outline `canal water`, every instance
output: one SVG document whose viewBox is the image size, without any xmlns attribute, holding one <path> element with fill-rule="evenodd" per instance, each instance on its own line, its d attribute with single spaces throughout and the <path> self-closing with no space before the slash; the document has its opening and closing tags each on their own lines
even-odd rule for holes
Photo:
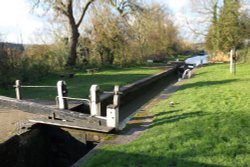
<svg viewBox="0 0 250 167">
<path fill-rule="evenodd" d="M 188 64 L 195 64 L 193 65 L 198 66 L 204 64 L 208 64 L 208 55 L 196 55 L 192 57 L 185 60 L 185 63 Z"/>
<path fill-rule="evenodd" d="M 74 134 L 70 133 L 59 127 L 47 125 L 36 124 L 27 132 L 20 135 L 16 135 L 11 138 L 7 141 L 1 144 L 0 145 L 0 166 L 3 167 L 69 167 L 95 147 L 96 143 L 91 141 L 87 141 L 83 132 L 79 135 L 75 136 Z"/>
</svg>

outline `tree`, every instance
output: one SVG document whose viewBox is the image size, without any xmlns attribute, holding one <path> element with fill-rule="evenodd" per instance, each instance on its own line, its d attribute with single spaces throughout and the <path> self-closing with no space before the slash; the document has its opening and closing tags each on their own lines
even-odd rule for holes
<svg viewBox="0 0 250 167">
<path fill-rule="evenodd" d="M 69 56 L 68 55 L 67 65 L 70 66 L 74 66 L 76 62 L 77 54 L 76 49 L 78 41 L 80 34 L 78 29 L 82 22 L 87 11 L 90 6 L 95 0 L 88 0 L 82 5 L 78 20 L 76 18 L 74 10 L 75 5 L 73 4 L 77 2 L 73 0 L 37 0 L 35 5 L 39 5 L 47 8 L 51 6 L 56 13 L 56 14 L 60 14 L 64 16 L 67 20 L 67 24 L 69 29 L 68 36 Z M 80 4 L 80 2 L 77 3 Z"/>
<path fill-rule="evenodd" d="M 88 0 L 84 1 L 78 0 L 36 0 L 35 2 L 35 6 L 42 6 L 43 8 L 49 10 L 52 6 L 52 8 L 55 12 L 56 15 L 62 16 L 67 19 L 67 23 L 69 30 L 68 34 L 68 38 L 69 54 L 67 62 L 67 66 L 75 66 L 76 62 L 77 54 L 77 45 L 80 34 L 79 32 L 79 28 L 83 20 L 86 15 L 87 10 L 89 9 L 91 4 L 98 0 Z M 138 5 L 134 2 L 136 1 L 126 0 L 108 0 L 109 3 L 118 10 L 118 12 L 124 16 L 129 12 L 129 9 L 135 10 Z M 79 10 L 77 12 L 77 9 L 81 9 Z"/>
<path fill-rule="evenodd" d="M 193 9 L 200 15 L 198 16 L 206 16 L 207 23 L 208 27 L 207 29 L 207 33 L 204 33 L 205 37 L 205 45 L 207 50 L 211 53 L 209 57 L 216 57 L 218 53 L 227 53 L 231 49 L 235 47 L 240 47 L 246 37 L 247 32 L 246 28 L 248 22 L 243 20 L 247 18 L 244 11 L 242 11 L 242 6 L 243 0 L 207 0 L 209 1 L 201 0 L 191 0 L 196 8 Z M 204 19 L 204 23 L 206 22 Z"/>
<path fill-rule="evenodd" d="M 205 45 L 208 50 L 212 52 L 212 56 L 210 57 L 215 57 L 217 54 L 217 52 L 219 48 L 219 37 L 218 20 L 219 16 L 218 15 L 218 1 L 215 1 L 213 4 L 213 11 L 212 11 L 213 13 L 211 25 L 208 31 L 208 33 L 205 39 L 206 41 L 205 40 Z"/>
<path fill-rule="evenodd" d="M 191 19 L 193 20 L 189 21 L 187 19 L 189 28 L 195 35 L 200 36 L 206 36 L 206 33 L 203 32 L 204 30 L 209 29 L 210 25 L 218 19 L 218 11 L 220 7 L 219 4 L 220 0 L 190 0 L 190 2 L 191 8 L 194 14 L 194 17 L 191 17 Z M 195 17 L 195 20 L 194 18 Z M 191 23 L 193 24 L 190 24 Z"/>
<path fill-rule="evenodd" d="M 125 43 L 125 38 L 126 34 L 122 31 L 125 30 L 126 32 L 126 28 L 124 28 L 124 25 L 122 19 L 119 19 L 119 16 L 114 16 L 108 8 L 107 6 L 102 6 L 103 9 L 99 8 L 95 10 L 94 11 L 92 16 L 91 19 L 92 25 L 93 23 L 92 37 L 94 45 L 94 50 L 100 57 L 101 63 L 104 64 L 108 64 L 112 65 L 118 52 Z"/>
<path fill-rule="evenodd" d="M 224 4 L 221 10 L 220 11 L 219 25 L 219 34 L 220 38 L 219 45 L 221 51 L 226 52 L 233 48 L 238 48 L 243 42 L 245 32 L 244 28 L 243 23 L 240 18 L 240 4 L 239 0 L 224 0 Z"/>
<path fill-rule="evenodd" d="M 145 59 L 146 58 L 163 59 L 170 55 L 172 55 L 176 53 L 179 39 L 178 38 L 178 33 L 177 28 L 174 24 L 170 14 L 168 13 L 168 9 L 163 7 L 158 4 L 153 4 L 149 6 L 148 6 L 144 12 L 142 14 L 138 15 L 137 19 L 134 21 L 134 29 L 138 31 L 136 31 L 137 42 L 139 46 L 137 47 L 139 48 L 141 57 Z"/>
</svg>

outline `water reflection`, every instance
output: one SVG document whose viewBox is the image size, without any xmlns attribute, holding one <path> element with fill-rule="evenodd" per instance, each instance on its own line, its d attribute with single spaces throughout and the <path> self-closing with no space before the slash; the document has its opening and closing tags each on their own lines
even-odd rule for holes
<svg viewBox="0 0 250 167">
<path fill-rule="evenodd" d="M 203 64 L 207 64 L 208 62 L 208 55 L 198 55 L 194 56 L 185 60 L 185 63 L 188 64 L 195 64 L 193 65 L 198 66 Z"/>
</svg>

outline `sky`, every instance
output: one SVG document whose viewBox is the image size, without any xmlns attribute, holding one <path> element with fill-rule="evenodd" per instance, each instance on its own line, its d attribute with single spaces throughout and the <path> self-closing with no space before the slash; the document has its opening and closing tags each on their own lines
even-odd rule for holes
<svg viewBox="0 0 250 167">
<path fill-rule="evenodd" d="M 26 0 L 1 0 L 0 5 L 0 28 L 1 40 L 11 42 L 20 43 L 24 42 L 25 43 L 31 43 L 32 41 L 32 37 L 34 32 L 43 27 L 43 19 L 41 18 L 35 17 L 35 16 L 31 14 L 29 5 Z"/>
<path fill-rule="evenodd" d="M 0 5 L 0 40 L 7 42 L 20 43 L 30 44 L 33 43 L 42 43 L 39 38 L 36 38 L 46 25 L 45 23 L 45 19 L 37 16 L 31 13 L 31 8 L 29 3 L 27 3 L 27 0 L 1 0 Z M 150 0 L 153 1 L 157 1 L 168 6 L 172 11 L 176 21 L 176 24 L 182 27 L 185 20 L 183 20 L 186 15 L 186 9 L 188 5 L 188 0 Z"/>
</svg>

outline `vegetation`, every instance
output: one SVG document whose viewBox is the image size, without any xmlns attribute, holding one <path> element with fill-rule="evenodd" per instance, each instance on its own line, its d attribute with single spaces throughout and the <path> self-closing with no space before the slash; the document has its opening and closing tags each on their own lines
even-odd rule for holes
<svg viewBox="0 0 250 167">
<path fill-rule="evenodd" d="M 42 45 L 35 45 L 31 46 L 27 46 L 25 51 L 19 49 L 3 46 L 3 48 L 0 48 L 0 73 L 1 75 L 0 86 L 4 88 L 13 83 L 17 79 L 21 80 L 25 82 L 34 82 L 40 80 L 44 77 L 50 74 L 54 73 L 58 71 L 62 71 L 63 67 L 61 63 L 64 59 L 63 54 L 58 54 L 62 51 L 54 46 Z"/>
<path fill-rule="evenodd" d="M 108 64 L 124 65 L 137 64 L 144 62 L 148 58 L 161 57 L 161 59 L 165 59 L 169 56 L 183 53 L 188 50 L 193 49 L 187 46 L 178 35 L 178 31 L 172 19 L 169 9 L 161 7 L 159 4 L 155 4 L 147 5 L 136 1 L 126 0 L 119 1 L 113 0 L 106 1 L 96 0 L 81 1 L 77 0 L 58 1 L 52 0 L 44 0 L 40 1 L 32 1 L 36 5 L 42 7 L 47 13 L 47 15 L 52 15 L 53 19 L 54 27 L 62 26 L 64 30 L 58 37 L 64 39 L 67 51 L 66 62 L 63 62 L 64 64 L 72 67 L 79 66 L 84 66 L 89 63 L 99 64 L 103 65 Z M 88 24 L 84 24 L 84 20 L 87 10 L 88 12 Z"/>
<path fill-rule="evenodd" d="M 212 16 L 211 20 L 212 20 L 209 30 L 206 37 L 206 47 L 209 52 L 210 52 L 212 57 L 216 57 L 220 53 L 222 53 L 227 54 L 230 50 L 234 48 L 237 49 L 242 49 L 245 47 L 244 44 L 245 40 L 249 38 L 249 17 L 250 19 L 249 13 L 241 9 L 243 2 L 242 2 L 238 0 L 224 0 L 222 6 L 219 5 L 219 1 L 217 0 L 218 1 L 213 1 L 212 10 Z"/>
<path fill-rule="evenodd" d="M 77 46 L 80 35 L 79 30 L 79 28 L 82 23 L 84 18 L 85 18 L 86 14 L 90 7 L 97 0 L 88 0 L 84 1 L 76 0 L 65 0 L 67 1 L 61 0 L 36 0 L 34 1 L 33 2 L 35 7 L 39 6 L 47 12 L 51 10 L 51 14 L 55 15 L 55 18 L 60 18 L 56 21 L 60 20 L 61 22 L 65 22 L 65 18 L 68 28 L 68 32 L 67 36 L 69 52 L 67 63 L 68 66 L 73 66 L 73 68 L 76 64 L 77 56 Z M 108 0 L 110 1 L 104 1 L 101 3 L 105 3 L 107 2 L 116 9 L 124 18 L 126 13 L 131 10 L 135 10 L 139 7 L 138 6 L 135 1 L 126 0 L 124 1 Z"/>
<path fill-rule="evenodd" d="M 248 63 L 249 65 L 250 61 L 250 44 L 247 44 L 249 45 L 245 47 L 238 52 L 239 56 L 240 54 L 239 61 L 239 62 L 244 63 Z"/>
<path fill-rule="evenodd" d="M 136 140 L 128 144 L 120 145 L 106 145 L 98 149 L 96 153 L 88 159 L 84 166 L 180 166 L 209 166 L 213 167 L 218 166 L 238 166 L 245 167 L 249 166 L 250 158 L 249 154 L 250 148 L 250 121 L 249 123 L 250 115 L 249 111 L 250 105 L 249 91 L 250 77 L 250 70 L 248 65 L 239 64 L 237 71 L 237 75 L 233 76 L 228 73 L 228 65 L 212 65 L 197 70 L 196 75 L 192 79 L 185 82 L 181 88 L 168 99 L 163 100 L 157 104 L 150 111 L 149 116 L 154 116 L 153 122 L 143 135 Z M 174 102 L 174 106 L 168 105 L 172 101 Z M 140 118 L 135 116 L 135 120 Z"/>
<path fill-rule="evenodd" d="M 198 17 L 197 21 L 192 22 L 192 25 L 189 25 L 191 29 L 196 35 L 201 37 L 205 39 L 204 41 L 205 45 L 204 46 L 209 55 L 211 61 L 229 61 L 229 53 L 231 49 L 235 49 L 241 54 L 238 54 L 238 59 L 245 60 L 249 59 L 245 59 L 248 55 L 243 54 L 249 45 L 250 29 L 249 19 L 250 21 L 250 14 L 247 6 L 249 6 L 249 1 L 241 0 L 190 0 L 191 8 L 193 9 L 194 15 Z"/>
<path fill-rule="evenodd" d="M 177 28 L 174 24 L 173 20 L 170 19 L 171 15 L 168 13 L 168 9 L 156 4 L 144 7 L 144 11 L 136 14 L 133 24 L 130 24 L 119 15 L 114 15 L 108 5 L 103 4 L 100 6 L 96 6 L 91 15 L 91 21 L 93 25 L 88 32 L 88 37 L 85 37 L 83 41 L 79 43 L 81 47 L 88 51 L 85 56 L 89 62 L 98 62 L 104 65 L 112 65 L 127 66 L 133 64 L 143 64 L 148 58 L 157 61 L 165 61 L 172 56 L 176 56 L 177 54 L 181 54 L 190 47 L 180 47 L 184 42 L 179 38 Z M 192 51 L 191 46 L 190 49 Z"/>
<path fill-rule="evenodd" d="M 140 67 L 120 68 L 114 67 L 92 74 L 88 74 L 84 71 L 85 72 L 77 72 L 73 78 L 69 78 L 65 75 L 66 78 L 62 78 L 58 75 L 50 75 L 43 79 L 38 82 L 32 82 L 32 85 L 39 85 L 56 86 L 57 81 L 62 79 L 66 80 L 68 86 L 69 92 L 69 96 L 72 97 L 84 98 L 88 97 L 89 93 L 90 86 L 93 84 L 98 84 L 102 90 L 108 91 L 113 89 L 113 86 L 117 84 L 121 86 L 125 85 L 146 77 L 159 72 L 163 69 L 160 68 Z M 23 99 L 39 99 L 54 100 L 57 94 L 56 88 L 23 88 Z M 7 96 L 15 97 L 15 92 L 13 88 L 11 89 L 0 89 L 0 94 Z M 31 83 L 25 82 L 22 84 L 28 85 Z"/>
<path fill-rule="evenodd" d="M 146 5 L 139 5 L 134 1 L 125 0 L 125 1 L 75 1 L 69 0 L 65 1 L 44 0 L 40 1 L 31 1 L 39 5 L 50 14 L 54 16 L 58 16 L 55 27 L 64 27 L 64 19 L 67 18 L 66 25 L 70 24 L 70 34 L 55 32 L 55 41 L 53 44 L 33 45 L 25 45 L 23 50 L 15 48 L 0 46 L 0 73 L 2 77 L 0 81 L 0 86 L 5 88 L 13 83 L 14 80 L 19 79 L 25 82 L 35 82 L 48 75 L 73 71 L 83 71 L 87 68 L 112 66 L 119 67 L 128 67 L 141 65 L 145 65 L 148 59 L 154 60 L 154 62 L 158 62 L 165 63 L 170 60 L 175 59 L 180 55 L 192 54 L 195 50 L 193 44 L 184 41 L 179 37 L 177 28 L 168 9 L 156 4 Z M 92 4 L 89 12 L 89 24 L 86 26 L 80 26 L 85 13 Z M 80 17 L 77 23 L 76 16 Z M 80 10 L 78 6 L 84 6 Z M 72 34 L 73 31 L 78 35 Z M 75 20 L 73 24 L 71 19 Z"/>
</svg>

